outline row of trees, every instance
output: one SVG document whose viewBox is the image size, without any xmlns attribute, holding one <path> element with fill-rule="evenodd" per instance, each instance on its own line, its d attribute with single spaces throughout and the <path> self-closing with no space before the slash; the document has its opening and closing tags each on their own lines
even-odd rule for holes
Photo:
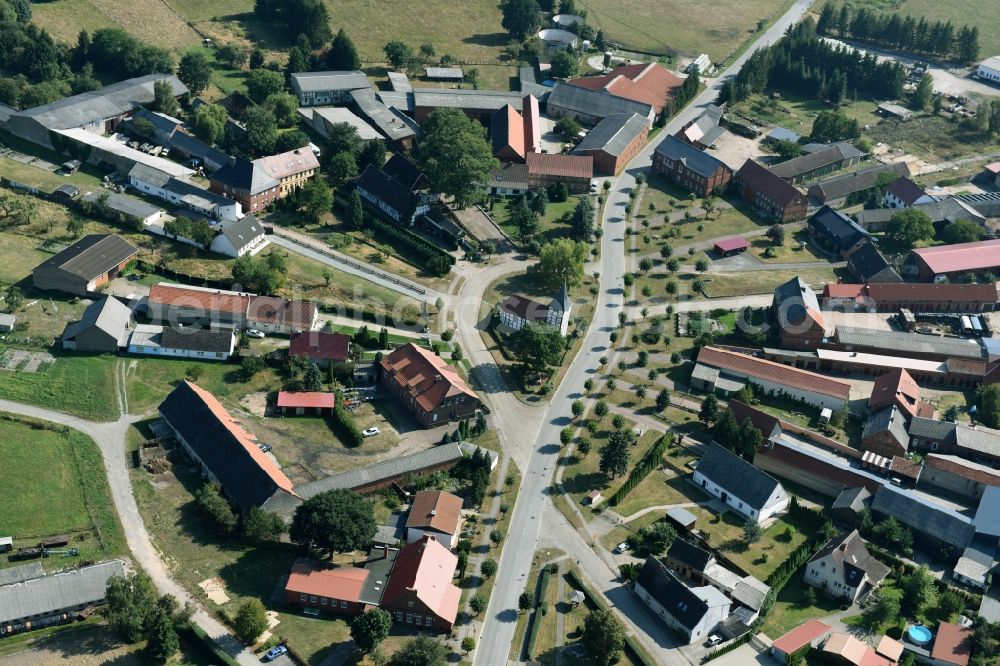
<svg viewBox="0 0 1000 666">
<path fill-rule="evenodd" d="M 850 95 L 862 95 L 881 99 L 901 96 L 905 77 L 904 67 L 893 61 L 880 62 L 872 53 L 861 55 L 849 48 L 830 45 L 817 37 L 813 20 L 807 19 L 789 28 L 782 39 L 772 46 L 754 51 L 736 77 L 728 82 L 720 94 L 720 101 L 740 101 L 767 88 L 784 90 L 804 96 L 838 103 Z"/>
<path fill-rule="evenodd" d="M 830 2 L 822 8 L 817 24 L 817 33 L 862 41 L 888 48 L 969 62 L 976 60 L 980 52 L 978 27 L 965 25 L 956 30 L 951 21 L 929 23 L 924 16 L 917 19 L 909 15 L 879 13 L 866 7 L 861 7 L 854 13 L 850 4 L 842 4 L 838 13 Z"/>
<path fill-rule="evenodd" d="M 299 35 L 305 35 L 313 49 L 321 47 L 332 38 L 328 11 L 322 0 L 254 0 L 254 15 L 268 24 L 276 24 L 284 28 L 287 35 L 291 39 Z"/>
<path fill-rule="evenodd" d="M 146 639 L 146 653 L 157 663 L 166 663 L 180 648 L 178 630 L 183 630 L 189 625 L 192 609 L 186 606 L 181 608 L 173 595 L 158 596 L 151 580 L 147 574 L 140 571 L 126 576 L 113 576 L 108 580 L 106 592 L 108 607 L 108 621 L 130 644 Z"/>
</svg>

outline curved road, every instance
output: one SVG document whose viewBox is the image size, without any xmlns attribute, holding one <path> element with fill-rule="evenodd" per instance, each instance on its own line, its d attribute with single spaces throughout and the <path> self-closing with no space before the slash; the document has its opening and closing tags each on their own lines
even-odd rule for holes
<svg viewBox="0 0 1000 666">
<path fill-rule="evenodd" d="M 522 466 L 523 480 L 514 508 L 510 527 L 501 556 L 495 586 L 485 618 L 474 661 L 476 666 L 506 665 L 513 640 L 518 612 L 518 597 L 524 588 L 539 538 L 542 516 L 548 502 L 552 474 L 559 457 L 559 431 L 570 422 L 570 403 L 580 396 L 584 382 L 598 366 L 599 358 L 609 349 L 609 333 L 618 326 L 618 314 L 622 309 L 625 265 L 623 216 L 629 193 L 635 186 L 635 175 L 649 167 L 656 143 L 650 143 L 629 163 L 628 167 L 614 182 L 605 207 L 604 231 L 601 258 L 601 285 L 594 316 L 580 352 L 552 397 L 535 440 L 527 465 Z M 797 0 L 790 9 L 762 34 L 755 43 L 716 79 L 664 128 L 661 137 L 673 134 L 715 100 L 724 84 L 739 71 L 753 50 L 777 41 L 789 26 L 798 21 L 808 9 L 813 0 Z M 652 640 L 648 635 L 637 635 L 638 639 L 664 664 L 688 664 L 671 641 Z M 502 431 L 510 421 L 502 411 L 495 415 Z"/>
<path fill-rule="evenodd" d="M 126 439 L 128 428 L 143 416 L 126 415 L 113 422 L 96 423 L 55 411 L 0 399 L 0 411 L 26 416 L 63 425 L 83 432 L 96 442 L 101 452 L 114 505 L 120 520 L 130 550 L 137 563 L 148 573 L 160 594 L 172 594 L 181 604 L 190 603 L 194 610 L 193 621 L 243 666 L 259 665 L 259 659 L 233 636 L 226 627 L 207 613 L 197 600 L 172 578 L 154 546 L 143 522 L 133 493 L 126 456 Z"/>
</svg>

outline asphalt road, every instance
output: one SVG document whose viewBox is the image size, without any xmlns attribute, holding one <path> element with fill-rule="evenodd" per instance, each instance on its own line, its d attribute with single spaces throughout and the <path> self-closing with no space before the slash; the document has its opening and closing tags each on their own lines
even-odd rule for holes
<svg viewBox="0 0 1000 666">
<path fill-rule="evenodd" d="M 594 372 L 610 345 L 609 334 L 618 326 L 618 314 L 622 309 L 625 266 L 623 215 L 629 192 L 635 187 L 635 175 L 649 168 L 656 143 L 650 144 L 631 161 L 628 167 L 614 182 L 605 207 L 604 232 L 601 241 L 601 287 L 592 322 L 580 352 L 552 397 L 527 465 L 523 470 L 523 479 L 500 561 L 496 582 L 485 618 L 474 662 L 477 666 L 502 665 L 507 663 L 518 615 L 517 602 L 526 582 L 538 542 L 552 478 L 560 450 L 559 431 L 570 422 L 570 404 L 581 396 L 584 380 Z M 754 49 L 767 45 L 779 39 L 789 25 L 799 20 L 813 0 L 798 0 L 754 44 L 669 123 L 660 136 L 664 137 L 677 131 L 717 98 L 719 91 L 728 79 L 736 74 Z M 637 637 L 649 648 L 653 648 L 664 664 L 687 664 L 687 660 L 671 648 L 674 643 L 644 634 Z M 498 413 L 499 427 L 503 427 L 503 415 Z"/>
</svg>

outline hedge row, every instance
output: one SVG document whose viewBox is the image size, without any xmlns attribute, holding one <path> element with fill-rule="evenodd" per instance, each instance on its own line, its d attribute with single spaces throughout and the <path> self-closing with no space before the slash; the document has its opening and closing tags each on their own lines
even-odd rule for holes
<svg viewBox="0 0 1000 666">
<path fill-rule="evenodd" d="M 400 243 L 426 260 L 439 256 L 445 257 L 450 266 L 455 264 L 455 257 L 416 234 L 404 228 L 385 221 L 373 215 L 366 214 L 364 224 L 373 229 L 378 236 L 387 236 L 391 239 Z"/>
<path fill-rule="evenodd" d="M 625 640 L 626 648 L 635 661 L 643 666 L 656 666 L 657 663 L 634 638 L 630 632 L 626 631 L 626 635 Z M 595 593 L 584 583 L 575 570 L 569 569 L 567 572 L 571 582 L 584 591 L 587 598 L 596 606 L 601 610 L 609 610 L 608 606 L 601 595 Z"/>
<path fill-rule="evenodd" d="M 754 634 L 752 632 L 748 631 L 739 638 L 707 654 L 702 658 L 700 663 L 703 664 L 707 663 L 729 652 L 730 652 L 747 643 L 752 639 Z"/>
<path fill-rule="evenodd" d="M 535 646 L 539 629 L 542 623 L 542 618 L 543 614 L 542 609 L 536 608 L 532 614 L 530 621 L 531 623 L 528 634 L 527 649 L 527 655 L 529 659 L 534 658 L 534 654 Z"/>
<path fill-rule="evenodd" d="M 643 480 L 651 471 L 661 465 L 664 453 L 673 442 L 673 433 L 666 433 L 639 463 L 633 469 L 626 481 L 616 490 L 609 500 L 610 506 L 615 506 Z"/>
<path fill-rule="evenodd" d="M 239 662 L 230 655 L 224 650 L 210 637 L 199 627 L 193 623 L 190 623 L 190 633 L 192 637 L 203 645 L 221 663 L 227 666 L 239 666 Z"/>
<path fill-rule="evenodd" d="M 538 593 L 536 599 L 536 606 L 540 606 L 545 599 L 547 589 L 551 575 L 551 568 L 547 564 L 542 570 L 538 586 Z"/>
<path fill-rule="evenodd" d="M 343 406 L 343 393 L 339 391 L 335 393 L 334 419 L 340 427 L 349 444 L 355 446 L 360 446 L 364 439 L 360 428 L 358 427 L 349 411 Z"/>
</svg>

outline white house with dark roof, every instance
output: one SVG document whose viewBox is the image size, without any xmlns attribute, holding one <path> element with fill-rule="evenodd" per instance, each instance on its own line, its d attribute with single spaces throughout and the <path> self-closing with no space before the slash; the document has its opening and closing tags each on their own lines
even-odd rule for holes
<svg viewBox="0 0 1000 666">
<path fill-rule="evenodd" d="M 899 178 L 886 186 L 883 203 L 886 208 L 905 208 L 920 204 L 931 203 L 935 199 L 912 180 L 905 176 Z"/>
<path fill-rule="evenodd" d="M 128 352 L 134 354 L 225 361 L 232 355 L 235 349 L 236 340 L 234 332 L 230 329 L 216 330 L 186 327 L 180 328 L 147 324 L 139 324 L 133 329 L 129 338 Z"/>
<path fill-rule="evenodd" d="M 804 578 L 806 584 L 819 588 L 831 597 L 848 599 L 853 604 L 862 593 L 881 584 L 890 571 L 889 567 L 871 556 L 862 538 L 856 529 L 848 533 L 833 539 L 811 558 L 805 567 Z"/>
<path fill-rule="evenodd" d="M 266 243 L 266 234 L 260 221 L 253 215 L 247 215 L 242 218 L 224 225 L 219 233 L 213 240 L 210 246 L 212 251 L 232 257 L 239 257 L 259 251 Z"/>
<path fill-rule="evenodd" d="M 648 557 L 635 584 L 635 592 L 663 622 L 681 634 L 689 645 L 708 637 L 729 616 L 732 603 L 724 594 L 710 585 L 689 587 L 679 579 L 660 561 L 653 557 Z"/>
<path fill-rule="evenodd" d="M 560 291 L 547 305 L 519 295 L 511 295 L 503 301 L 499 308 L 500 323 L 513 331 L 517 331 L 529 323 L 541 323 L 557 328 L 562 336 L 566 336 L 572 308 L 572 300 L 569 296 L 566 284 Z"/>
<path fill-rule="evenodd" d="M 760 523 L 787 509 L 790 499 L 783 487 L 776 479 L 714 442 L 708 446 L 693 475 L 695 484 L 749 520 Z"/>
<path fill-rule="evenodd" d="M 241 203 L 198 186 L 183 178 L 178 178 L 156 168 L 142 164 L 137 164 L 128 172 L 129 184 L 141 192 L 164 200 L 180 208 L 191 211 L 197 215 L 217 220 L 228 221 L 237 221 L 243 214 Z"/>
</svg>

